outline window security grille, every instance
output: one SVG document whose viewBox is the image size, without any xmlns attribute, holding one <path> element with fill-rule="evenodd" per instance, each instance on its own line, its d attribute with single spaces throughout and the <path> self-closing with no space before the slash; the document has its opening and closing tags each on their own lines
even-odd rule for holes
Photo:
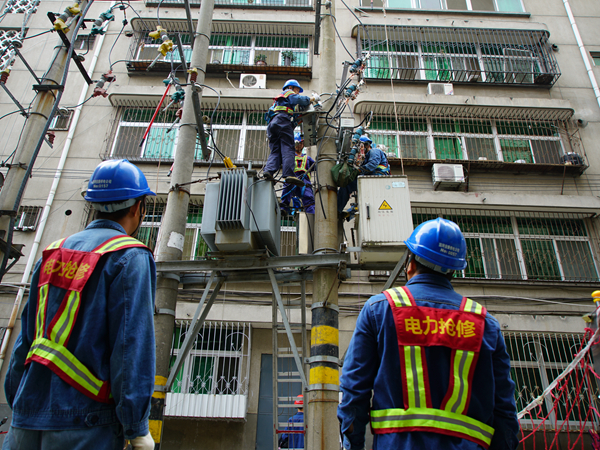
<svg viewBox="0 0 600 450">
<path fill-rule="evenodd" d="M 173 383 L 166 402 L 166 416 L 245 418 L 250 360 L 250 323 L 205 322 L 196 336 L 192 347 Z M 171 354 L 171 365 L 175 361 L 191 325 L 191 321 L 176 321 Z M 189 395 L 196 397 L 191 399 Z"/>
<path fill-rule="evenodd" d="M 155 108 L 149 107 L 133 108 L 121 107 L 117 113 L 120 119 L 116 125 L 110 156 L 114 158 L 127 158 L 131 160 L 172 160 L 177 148 L 179 127 L 169 129 L 177 117 L 175 107 L 165 112 L 161 109 L 155 120 L 148 136 L 140 150 L 139 144 L 154 112 Z M 208 144 L 210 149 L 218 148 L 221 152 L 235 161 L 262 163 L 266 161 L 269 151 L 266 135 L 266 124 L 263 118 L 262 106 L 258 112 L 227 110 L 220 109 L 213 114 L 213 109 L 202 112 L 209 117 L 213 116 L 212 134 L 208 135 Z M 195 160 L 203 160 L 200 143 L 196 143 Z"/>
<path fill-rule="evenodd" d="M 303 9 L 312 8 L 312 0 L 215 0 L 215 7 L 238 7 L 246 9 L 262 9 L 266 8 L 281 9 Z M 170 7 L 182 6 L 183 7 L 185 3 L 184 0 L 146 0 L 146 6 L 156 6 L 159 4 Z M 201 4 L 200 0 L 190 0 L 190 4 L 197 6 Z"/>
<path fill-rule="evenodd" d="M 3 70 L 8 67 L 12 60 L 15 55 L 13 49 L 9 50 L 9 46 L 13 39 L 19 34 L 19 30 L 0 30 L 0 70 Z"/>
<path fill-rule="evenodd" d="M 73 110 L 68 110 L 67 114 L 60 115 L 60 112 L 57 112 L 52 121 L 49 128 L 50 130 L 59 131 L 68 131 L 72 118 L 73 114 Z"/>
<path fill-rule="evenodd" d="M 385 4 L 386 8 L 436 10 L 455 10 L 492 11 L 515 12 L 524 12 L 525 10 L 521 0 L 361 0 L 361 5 L 365 8 L 369 7 L 376 8 L 381 8 Z"/>
<path fill-rule="evenodd" d="M 298 237 L 297 232 L 297 223 L 290 219 L 281 219 L 281 256 L 295 256 L 297 253 L 298 245 L 297 241 Z"/>
<path fill-rule="evenodd" d="M 518 412 L 530 402 L 541 394 L 544 390 L 573 360 L 582 345 L 583 335 L 569 334 L 503 332 L 511 362 L 511 377 L 515 383 L 515 397 Z M 589 410 L 591 406 L 598 408 L 597 400 L 600 393 L 596 381 L 586 377 L 584 385 L 579 394 L 575 388 L 576 384 L 583 376 L 583 372 L 579 366 L 571 373 L 571 380 L 568 384 L 569 390 L 563 397 L 571 399 L 579 397 L 578 404 L 580 411 Z M 565 401 L 559 402 L 558 406 L 552 413 L 545 426 L 552 427 L 566 420 L 568 425 L 563 429 L 579 429 L 581 425 L 576 409 L 568 412 Z M 552 408 L 552 403 L 547 399 L 540 405 L 540 409 L 534 408 L 531 412 L 533 420 L 528 417 L 521 420 L 521 426 L 527 430 L 539 425 L 541 420 Z M 594 414 L 590 415 L 593 421 L 587 423 L 590 427 L 598 425 Z M 584 362 L 591 364 L 591 359 L 589 352 Z"/>
<path fill-rule="evenodd" d="M 93 49 L 97 35 L 87 34 L 79 35 L 75 38 L 74 46 L 74 50 L 84 50 L 86 53 Z"/>
<path fill-rule="evenodd" d="M 395 116 L 375 115 L 370 126 L 370 136 L 375 143 L 385 146 L 389 157 L 446 160 L 482 160 L 544 164 L 563 164 L 562 156 L 569 150 L 568 144 L 572 134 L 568 123 L 564 121 L 520 121 L 497 119 L 492 120 L 445 117 L 436 117 L 398 116 L 398 123 Z M 567 139 L 567 148 L 563 143 L 563 138 Z"/>
<path fill-rule="evenodd" d="M 559 67 L 550 47 L 547 42 L 550 34 L 546 31 L 428 27 L 388 26 L 372 25 L 358 28 L 357 35 L 358 45 L 364 55 L 370 52 L 371 58 L 367 63 L 365 77 L 369 79 L 399 79 L 405 81 L 435 81 L 440 82 L 532 85 L 551 87 L 560 75 Z"/>
<path fill-rule="evenodd" d="M 34 231 L 36 230 L 40 215 L 41 215 L 42 207 L 34 206 L 20 206 L 15 221 L 14 229 L 21 231 Z"/>
<path fill-rule="evenodd" d="M 588 231 L 589 215 L 581 214 L 527 212 L 509 211 L 490 211 L 459 209 L 413 208 L 413 223 L 415 227 L 426 220 L 441 217 L 454 221 L 459 225 L 467 241 L 467 269 L 455 275 L 460 278 L 475 278 L 507 280 L 582 282 L 599 282 L 597 257 L 593 249 L 599 248 L 597 239 L 591 237 Z"/>
</svg>

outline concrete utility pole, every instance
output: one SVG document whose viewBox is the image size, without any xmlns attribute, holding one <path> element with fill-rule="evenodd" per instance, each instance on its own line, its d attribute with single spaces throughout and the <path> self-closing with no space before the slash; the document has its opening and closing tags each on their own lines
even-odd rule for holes
<svg viewBox="0 0 600 450">
<path fill-rule="evenodd" d="M 185 99 L 178 140 L 178 144 L 171 181 L 171 189 L 168 195 L 166 209 L 161 226 L 161 231 L 156 258 L 156 262 L 181 260 L 182 256 L 189 200 L 189 185 L 184 184 L 191 182 L 197 138 L 196 121 L 192 98 L 192 87 L 188 85 L 185 89 Z M 155 326 L 156 352 L 156 369 L 155 392 L 153 396 L 150 418 L 150 430 L 155 441 L 157 450 L 160 448 L 166 392 L 163 387 L 166 385 L 169 369 L 171 345 L 173 336 L 179 279 L 176 274 L 163 274 L 158 275 L 157 284 Z M 202 0 L 200 12 L 191 60 L 190 68 L 198 70 L 196 83 L 204 84 L 214 4 L 214 0 Z M 195 80 L 195 74 L 190 74 L 189 81 Z M 201 101 L 202 91 L 197 93 Z"/>
<path fill-rule="evenodd" d="M 53 107 L 57 90 L 49 89 L 47 90 L 40 90 L 32 105 L 32 107 L 22 133 L 22 137 L 15 152 L 14 163 L 10 166 L 5 178 L 5 182 L 0 195 L 0 235 L 0 239 L 5 240 L 9 232 L 10 220 L 18 212 L 14 210 L 17 199 L 22 196 L 21 188 L 24 191 L 28 178 L 27 174 L 29 165 L 36 150 L 40 137 L 46 133 L 46 124 Z M 68 50 L 60 40 L 60 45 L 55 50 L 55 57 L 45 76 L 41 81 L 44 86 L 58 85 L 62 78 L 68 57 Z M 80 16 L 76 16 L 66 37 L 70 40 Z M 5 255 L 0 245 L 0 265 Z M 82 2 L 81 11 L 85 9 L 87 2 Z M 0 274 L 1 279 L 4 274 Z"/>
<path fill-rule="evenodd" d="M 333 268 L 318 268 L 313 275 L 313 292 L 311 346 L 311 360 L 309 374 L 309 381 L 306 448 L 313 450 L 327 450 L 339 448 L 339 428 L 336 416 L 339 392 L 339 367 L 337 363 L 339 356 L 338 293 L 338 283 L 337 270 Z M 315 251 L 323 253 L 338 251 L 338 238 L 337 192 L 332 178 L 331 171 L 336 159 L 336 131 L 323 124 L 319 130 L 318 136 L 322 139 L 317 160 L 319 193 L 316 197 L 315 238 Z M 321 31 L 322 40 L 319 77 L 321 93 L 336 93 L 336 47 L 334 26 L 335 0 L 330 5 L 324 6 L 317 13 L 322 14 Z M 320 204 L 319 194 L 322 199 L 325 217 Z M 331 106 L 326 103 L 325 110 Z"/>
</svg>

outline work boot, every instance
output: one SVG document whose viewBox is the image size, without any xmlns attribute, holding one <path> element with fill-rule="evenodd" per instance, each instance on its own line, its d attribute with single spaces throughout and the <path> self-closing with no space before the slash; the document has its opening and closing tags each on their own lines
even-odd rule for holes
<svg viewBox="0 0 600 450">
<path fill-rule="evenodd" d="M 285 182 L 299 187 L 303 187 L 305 185 L 304 182 L 296 177 L 291 176 L 285 178 Z"/>
<path fill-rule="evenodd" d="M 263 172 L 262 177 L 262 179 L 267 180 L 265 181 L 275 182 L 274 175 L 268 172 Z"/>
</svg>

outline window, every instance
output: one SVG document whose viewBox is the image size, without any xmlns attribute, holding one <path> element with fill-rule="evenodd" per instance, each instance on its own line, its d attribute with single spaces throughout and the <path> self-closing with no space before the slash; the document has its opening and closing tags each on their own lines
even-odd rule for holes
<svg viewBox="0 0 600 450">
<path fill-rule="evenodd" d="M 398 79 L 402 80 L 462 83 L 484 83 L 552 86 L 560 75 L 558 65 L 550 47 L 547 43 L 549 35 L 547 31 L 506 30 L 463 28 L 388 26 L 369 25 L 358 29 L 357 35 L 358 45 L 364 55 L 370 53 L 371 57 L 367 62 L 365 77 L 372 79 Z"/>
<path fill-rule="evenodd" d="M 590 52 L 593 62 L 595 66 L 600 66 L 600 52 Z"/>
<path fill-rule="evenodd" d="M 482 160 L 544 164 L 563 164 L 562 158 L 565 153 L 562 138 L 570 136 L 568 132 L 570 125 L 565 121 L 515 121 L 500 119 L 491 120 L 477 119 L 457 119 L 450 117 L 416 117 L 412 114 L 398 116 L 398 124 L 395 116 L 374 115 L 370 127 L 370 135 L 373 141 L 386 147 L 390 157 L 444 160 Z"/>
<path fill-rule="evenodd" d="M 138 231 L 136 238 L 146 245 L 150 250 L 154 252 L 156 245 L 163 214 L 166 207 L 166 204 L 164 200 L 157 197 L 146 197 L 146 213 Z"/>
<path fill-rule="evenodd" d="M 261 9 L 270 7 L 275 9 L 304 8 L 308 8 L 312 7 L 312 2 L 309 0 L 254 0 L 250 2 L 247 0 L 215 0 L 215 7 L 227 7 L 236 6 L 248 9 Z M 156 6 L 160 4 L 166 7 L 181 6 L 185 4 L 184 0 L 146 0 L 146 6 Z M 197 7 L 201 4 L 200 0 L 190 0 L 190 5 Z"/>
<path fill-rule="evenodd" d="M 521 0 L 361 0 L 362 7 L 382 7 L 384 1 L 387 8 L 417 9 L 428 10 L 461 10 L 484 11 L 519 12 L 524 12 L 524 7 Z"/>
<path fill-rule="evenodd" d="M 511 332 L 503 332 L 510 358 L 511 372 L 511 377 L 515 384 L 515 398 L 518 412 L 520 411 L 543 392 L 548 385 L 572 362 L 582 345 L 583 335 L 574 334 L 527 333 Z M 531 415 L 521 419 L 521 426 L 526 429 L 540 424 L 542 418 L 550 412 L 550 416 L 546 426 L 552 427 L 566 420 L 565 429 L 574 426 L 576 430 L 581 426 L 580 415 L 581 411 L 588 411 L 597 403 L 593 400 L 598 398 L 599 391 L 595 381 L 584 375 L 582 368 L 583 362 L 572 373 L 567 382 L 567 392 L 558 403 L 557 408 L 553 410 L 553 404 L 550 397 L 541 403 L 540 407 L 531 410 Z M 577 408 L 566 408 L 573 404 L 573 399 L 579 397 Z M 585 360 L 585 364 L 591 364 L 589 353 Z M 581 381 L 582 387 L 578 391 L 577 386 Z"/>
<path fill-rule="evenodd" d="M 297 229 L 297 223 L 291 218 L 286 218 L 281 220 L 281 245 L 280 256 L 295 256 L 297 253 L 298 247 L 297 238 L 298 240 Z"/>
<path fill-rule="evenodd" d="M 14 223 L 14 230 L 25 231 L 35 231 L 43 208 L 38 206 L 20 206 Z"/>
<path fill-rule="evenodd" d="M 49 130 L 58 131 L 68 131 L 72 118 L 73 114 L 73 110 L 58 110 L 50 124 Z"/>
<path fill-rule="evenodd" d="M 205 322 L 196 336 L 190 351 L 176 377 L 166 400 L 166 416 L 172 416 L 245 418 L 250 361 L 250 323 Z M 171 357 L 171 366 L 175 363 L 178 354 L 190 329 L 191 321 L 177 321 L 174 332 Z M 182 395 L 200 396 L 183 404 L 184 399 Z"/>
<path fill-rule="evenodd" d="M 562 214 L 495 211 L 461 211 L 459 215 L 455 211 L 418 208 L 413 210 L 413 223 L 415 227 L 422 222 L 439 216 L 456 222 L 461 229 L 467 242 L 467 268 L 456 276 L 458 277 L 512 280 L 584 282 L 595 282 L 599 280 L 596 260 L 591 248 L 598 245 L 588 234 L 588 217 L 584 214 Z"/>
<path fill-rule="evenodd" d="M 15 56 L 14 50 L 12 48 L 9 50 L 10 45 L 13 39 L 19 36 L 19 30 L 0 30 L 0 50 L 2 50 L 0 57 L 0 70 L 3 70 L 10 66 Z"/>
<path fill-rule="evenodd" d="M 146 139 L 140 148 L 140 143 L 155 109 L 150 107 L 142 108 L 121 107 L 117 114 L 121 118 L 116 125 L 115 136 L 110 153 L 111 157 L 117 158 L 167 160 L 173 159 L 177 146 L 179 128 L 175 121 L 176 108 L 172 108 L 164 112 L 164 107 L 158 114 Z M 266 125 L 264 121 L 262 107 L 257 107 L 259 112 L 228 110 L 219 109 L 213 116 L 212 133 L 208 139 L 209 148 L 218 150 L 235 161 L 249 161 L 261 163 L 267 160 L 269 150 L 266 135 Z M 203 159 L 200 143 L 197 142 L 195 159 L 199 160 Z M 209 117 L 213 115 L 213 109 L 203 112 Z M 209 130 L 205 127 L 207 134 Z"/>
<path fill-rule="evenodd" d="M 296 33 L 291 28 L 284 33 L 276 30 L 270 34 L 229 32 L 225 33 L 213 32 L 209 46 L 208 63 L 218 65 L 254 65 L 258 59 L 265 61 L 267 66 L 282 66 L 287 65 L 283 54 L 292 52 L 291 67 L 310 67 L 310 36 L 306 34 Z M 158 48 L 162 42 L 161 40 L 152 40 L 146 33 L 140 36 L 140 41 L 134 54 L 134 61 L 153 61 L 157 54 Z M 180 34 L 183 46 L 184 57 L 188 63 L 191 59 L 192 51 L 187 34 Z M 165 55 L 164 62 L 177 62 L 181 60 L 178 48 L 174 47 L 174 51 Z"/>
<path fill-rule="evenodd" d="M 96 35 L 88 34 L 79 34 L 76 38 L 74 44 L 74 50 L 85 50 L 85 53 L 89 52 L 93 48 L 95 43 Z"/>
</svg>

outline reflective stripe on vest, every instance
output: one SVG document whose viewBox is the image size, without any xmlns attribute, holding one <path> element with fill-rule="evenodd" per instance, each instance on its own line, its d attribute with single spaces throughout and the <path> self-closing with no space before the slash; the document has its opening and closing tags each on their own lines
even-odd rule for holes
<svg viewBox="0 0 600 450">
<path fill-rule="evenodd" d="M 466 415 L 471 393 L 471 384 L 483 336 L 486 311 L 481 305 L 464 297 L 459 310 L 418 307 L 408 288 L 399 289 L 393 288 L 384 292 L 392 310 L 397 333 L 400 356 L 404 402 L 404 409 L 397 408 L 371 411 L 371 423 L 374 433 L 378 434 L 411 431 L 432 432 L 455 436 L 472 441 L 486 448 L 490 445 L 494 432 L 493 428 L 473 418 Z M 449 389 L 439 409 L 432 407 L 429 389 L 429 383 L 424 348 L 432 345 L 449 347 L 452 351 Z"/>
<path fill-rule="evenodd" d="M 283 98 L 283 99 L 287 99 L 290 95 L 295 94 L 293 90 L 290 89 L 283 92 L 273 99 L 275 100 L 274 107 L 274 111 L 279 112 L 285 112 L 290 115 L 294 114 L 294 113 L 297 108 L 291 108 L 287 106 L 283 105 L 277 105 L 277 100 Z"/>
<path fill-rule="evenodd" d="M 307 173 L 308 155 L 304 155 L 298 156 L 296 154 L 295 159 L 294 173 L 306 174 L 306 178 L 310 180 L 310 176 Z"/>
<path fill-rule="evenodd" d="M 109 383 L 98 378 L 65 347 L 74 328 L 81 301 L 81 293 L 94 270 L 101 256 L 107 253 L 134 247 L 147 248 L 144 244 L 127 235 L 120 235 L 107 240 L 90 252 L 62 248 L 65 238 L 50 244 L 43 253 L 38 286 L 38 298 L 35 339 L 29 352 L 25 364 L 35 361 L 47 367 L 68 384 L 94 400 L 106 403 L 112 401 Z M 48 292 L 50 286 L 66 289 L 67 291 L 56 314 L 46 328 L 46 314 L 48 306 Z"/>
</svg>

